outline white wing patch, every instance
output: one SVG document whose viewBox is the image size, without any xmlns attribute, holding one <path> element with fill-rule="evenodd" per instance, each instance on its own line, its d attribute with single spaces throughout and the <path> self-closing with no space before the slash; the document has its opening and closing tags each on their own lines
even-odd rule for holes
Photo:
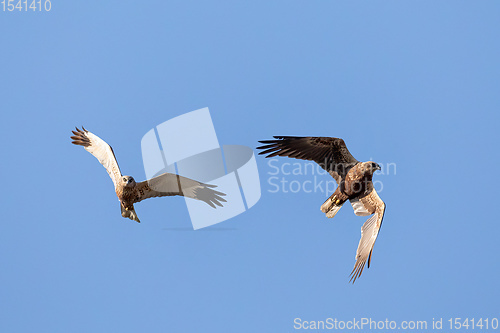
<svg viewBox="0 0 500 333">
<path fill-rule="evenodd" d="M 378 214 L 376 213 L 367 220 L 364 224 L 361 229 L 361 237 L 355 259 L 357 260 L 362 258 L 366 259 L 371 251 L 377 237 L 379 230 L 377 223 L 378 218 Z"/>
<path fill-rule="evenodd" d="M 367 261 L 368 261 L 368 268 L 370 265 L 371 256 L 374 244 L 377 238 L 380 227 L 379 214 L 375 213 L 374 215 L 367 220 L 364 224 L 361 229 L 361 237 L 356 254 L 356 263 L 352 272 L 351 273 L 351 281 L 355 282 L 356 280 L 361 274 Z"/>
<path fill-rule="evenodd" d="M 357 200 L 352 200 L 353 209 L 358 216 L 357 208 L 360 207 L 369 212 L 374 213 L 364 224 L 361 229 L 361 237 L 356 254 L 356 262 L 352 272 L 351 273 L 351 281 L 354 283 L 361 274 L 367 261 L 370 268 L 370 264 L 373 247 L 378 235 L 381 226 L 385 211 L 385 203 L 380 198 L 375 190 L 372 190 L 368 195 Z M 359 205 L 355 201 L 359 201 Z"/>
<path fill-rule="evenodd" d="M 85 134 L 91 140 L 91 145 L 84 148 L 99 160 L 99 161 L 105 168 L 113 181 L 115 188 L 121 176 L 121 173 L 119 168 L 115 157 L 111 147 L 103 140 L 97 136 L 92 133 L 87 131 Z"/>
<path fill-rule="evenodd" d="M 366 216 L 370 215 L 370 213 L 366 208 L 362 202 L 358 199 L 354 198 L 356 199 L 350 199 L 351 204 L 353 208 L 355 215 L 360 216 Z"/>
<path fill-rule="evenodd" d="M 119 167 L 112 149 L 105 141 L 101 139 L 97 136 L 90 132 L 86 130 L 82 126 L 81 130 L 76 127 L 76 131 L 72 131 L 74 135 L 71 137 L 73 145 L 74 144 L 82 146 L 95 157 L 99 160 L 100 163 L 104 166 L 112 180 L 114 184 L 116 189 L 118 183 L 120 182 L 121 174 Z"/>
</svg>

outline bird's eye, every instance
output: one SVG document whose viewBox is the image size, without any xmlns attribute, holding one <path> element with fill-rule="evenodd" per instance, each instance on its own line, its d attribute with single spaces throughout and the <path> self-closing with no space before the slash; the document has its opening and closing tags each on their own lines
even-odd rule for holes
<svg viewBox="0 0 500 333">
<path fill-rule="evenodd" d="M 128 180 L 125 178 L 123 178 L 124 183 L 126 181 Z"/>
</svg>

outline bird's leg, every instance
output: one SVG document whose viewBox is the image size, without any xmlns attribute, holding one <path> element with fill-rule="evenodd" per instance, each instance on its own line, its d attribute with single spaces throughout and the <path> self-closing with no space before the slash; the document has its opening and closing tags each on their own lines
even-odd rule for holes
<svg viewBox="0 0 500 333">
<path fill-rule="evenodd" d="M 331 201 L 335 203 L 337 205 L 339 205 L 341 202 L 340 198 L 339 200 L 335 195 L 331 197 Z"/>
</svg>

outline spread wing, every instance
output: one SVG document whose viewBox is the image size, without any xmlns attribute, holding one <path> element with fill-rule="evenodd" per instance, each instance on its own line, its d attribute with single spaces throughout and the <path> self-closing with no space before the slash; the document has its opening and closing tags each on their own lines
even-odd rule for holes
<svg viewBox="0 0 500 333">
<path fill-rule="evenodd" d="M 227 202 L 224 198 L 221 197 L 226 195 L 221 192 L 213 190 L 216 186 L 202 183 L 185 177 L 170 173 L 165 173 L 158 176 L 139 183 L 136 186 L 138 192 L 138 196 L 134 202 L 139 202 L 145 199 L 153 197 L 170 196 L 179 195 L 203 201 L 215 209 L 217 205 L 222 207 L 221 202 Z"/>
<path fill-rule="evenodd" d="M 101 164 L 105 167 L 113 182 L 116 188 L 117 184 L 121 178 L 121 173 L 113 151 L 111 147 L 106 142 L 84 128 L 82 126 L 82 130 L 76 128 L 76 131 L 71 132 L 75 135 L 71 137 L 73 144 L 78 145 L 84 146 L 85 149 L 98 159 Z"/>
<path fill-rule="evenodd" d="M 258 154 L 269 154 L 265 157 L 283 156 L 306 160 L 311 160 L 317 163 L 324 169 L 329 172 L 338 184 L 345 177 L 350 168 L 359 162 L 351 154 L 347 148 L 343 139 L 339 138 L 323 137 L 304 137 L 282 136 L 274 136 L 275 140 L 269 140 L 259 141 L 263 146 L 257 147 L 257 149 L 264 149 Z"/>
<path fill-rule="evenodd" d="M 356 262 L 352 272 L 351 273 L 351 281 L 354 283 L 361 274 L 367 261 L 370 268 L 371 257 L 374 245 L 380 230 L 385 210 L 385 203 L 380 198 L 375 190 L 372 190 L 368 195 L 356 199 L 353 205 L 356 215 L 364 216 L 368 213 L 373 214 L 364 224 L 361 229 L 361 236 L 356 255 Z M 355 205 L 361 205 L 357 208 L 363 212 L 357 214 Z"/>
</svg>

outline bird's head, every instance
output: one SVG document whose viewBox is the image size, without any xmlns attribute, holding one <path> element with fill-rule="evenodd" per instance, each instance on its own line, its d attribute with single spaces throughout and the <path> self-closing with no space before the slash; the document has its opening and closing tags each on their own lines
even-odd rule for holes
<svg viewBox="0 0 500 333">
<path fill-rule="evenodd" d="M 137 184 L 132 176 L 122 176 L 122 181 L 124 186 L 127 187 L 133 187 Z"/>
<path fill-rule="evenodd" d="M 374 172 L 378 170 L 381 170 L 381 167 L 376 163 L 372 161 L 367 161 L 369 162 L 365 162 L 364 165 L 365 173 L 368 173 L 373 175 Z"/>
</svg>

